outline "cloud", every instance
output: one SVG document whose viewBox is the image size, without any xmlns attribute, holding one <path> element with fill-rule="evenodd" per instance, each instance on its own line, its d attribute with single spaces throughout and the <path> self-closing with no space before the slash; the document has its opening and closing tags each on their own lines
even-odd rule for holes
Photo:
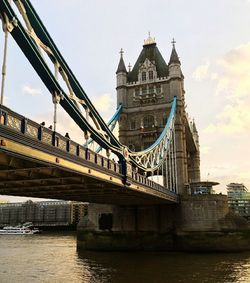
<svg viewBox="0 0 250 283">
<path fill-rule="evenodd" d="M 206 63 L 198 66 L 196 68 L 192 75 L 192 76 L 195 80 L 200 81 L 208 77 L 208 73 L 210 64 L 207 60 Z"/>
<path fill-rule="evenodd" d="M 25 84 L 22 88 L 22 93 L 27 94 L 33 96 L 39 96 L 43 95 L 42 90 L 39 88 L 35 88 L 29 85 L 30 84 Z"/>
<path fill-rule="evenodd" d="M 228 104 L 225 106 L 221 113 L 217 114 L 215 122 L 210 124 L 209 125 L 204 131 L 211 134 L 216 133 L 224 134 L 227 135 L 231 135 L 243 133 L 249 133 L 250 131 L 250 101 L 248 100 L 236 100 L 234 103 Z"/>
<path fill-rule="evenodd" d="M 249 43 L 242 45 L 230 51 L 221 59 L 217 61 L 217 65 L 221 71 L 218 77 L 218 82 L 216 92 L 217 95 L 225 95 L 230 98 L 238 97 L 239 98 L 243 98 L 249 96 L 250 90 L 250 79 L 249 81 L 250 73 L 250 41 Z"/>
<path fill-rule="evenodd" d="M 115 109 L 116 99 L 112 97 L 112 95 L 108 93 L 104 94 L 103 94 L 97 97 L 93 97 L 92 102 L 97 109 L 101 114 L 105 114 L 105 116 L 108 116 L 108 119 L 111 118 L 112 114 L 113 114 L 112 111 L 115 112 Z"/>
<path fill-rule="evenodd" d="M 215 117 L 214 121 L 207 126 L 205 132 L 212 134 L 213 133 L 218 133 L 227 135 L 231 135 L 243 133 L 250 131 L 250 65 L 250 42 L 239 46 L 231 50 L 221 58 L 216 61 L 211 67 L 216 70 L 210 76 L 211 80 L 215 81 L 215 95 L 221 97 L 219 98 L 223 103 L 223 107 Z"/>
<path fill-rule="evenodd" d="M 215 61 L 210 61 L 209 69 L 203 77 L 210 79 L 211 85 L 211 93 L 215 93 L 211 98 L 211 111 L 214 115 L 211 115 L 210 122 L 200 131 L 201 159 L 202 176 L 206 179 L 206 174 L 210 172 L 210 179 L 222 183 L 217 188 L 225 193 L 226 184 L 233 182 L 244 183 L 250 190 L 250 164 L 247 160 L 250 155 L 249 143 L 250 123 L 250 52 L 250 42 L 239 46 L 229 51 L 222 57 Z"/>
<path fill-rule="evenodd" d="M 209 154 L 209 153 L 211 149 L 211 147 L 202 145 L 200 147 L 200 152 L 205 155 Z"/>
<path fill-rule="evenodd" d="M 243 98 L 249 96 L 250 90 L 250 63 L 250 42 L 237 47 L 233 49 L 226 53 L 223 57 L 218 59 L 214 62 L 211 62 L 208 60 L 204 63 L 196 67 L 192 75 L 193 78 L 198 81 L 201 81 L 205 79 L 209 79 L 216 82 L 216 89 L 215 91 L 216 95 L 222 95 L 228 98 Z"/>
</svg>

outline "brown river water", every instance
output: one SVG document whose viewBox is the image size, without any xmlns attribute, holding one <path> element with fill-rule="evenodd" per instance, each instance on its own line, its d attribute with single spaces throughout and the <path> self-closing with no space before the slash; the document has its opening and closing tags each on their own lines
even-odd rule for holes
<svg viewBox="0 0 250 283">
<path fill-rule="evenodd" d="M 45 232 L 38 235 L 0 235 L 0 283 L 9 282 L 56 282 L 117 283 L 150 283 L 167 282 L 171 283 L 180 282 L 209 282 L 213 283 L 222 282 L 250 282 L 250 253 L 206 254 L 185 253 L 135 252 L 124 253 L 116 252 L 97 252 L 77 251 L 76 246 L 76 237 L 75 233 L 56 232 Z"/>
</svg>

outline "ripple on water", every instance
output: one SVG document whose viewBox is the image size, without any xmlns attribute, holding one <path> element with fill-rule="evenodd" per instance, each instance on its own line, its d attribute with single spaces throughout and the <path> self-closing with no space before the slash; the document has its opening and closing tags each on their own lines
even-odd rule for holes
<svg viewBox="0 0 250 283">
<path fill-rule="evenodd" d="M 167 282 L 172 283 L 179 282 L 188 283 L 192 282 L 196 283 L 222 283 L 239 282 L 250 283 L 250 253 L 234 254 L 202 254 L 168 253 L 143 253 L 96 252 L 76 252 L 76 238 L 74 233 L 45 233 L 40 235 L 20 236 L 0 236 L 0 249 L 1 253 L 0 262 L 0 282 L 68 282 L 99 283 L 130 283 L 137 282 L 150 283 Z"/>
</svg>

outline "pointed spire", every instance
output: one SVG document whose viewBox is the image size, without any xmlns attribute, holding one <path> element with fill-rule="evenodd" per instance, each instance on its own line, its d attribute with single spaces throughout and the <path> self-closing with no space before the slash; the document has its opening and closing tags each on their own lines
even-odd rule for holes
<svg viewBox="0 0 250 283">
<path fill-rule="evenodd" d="M 192 124 L 193 131 L 194 133 L 198 133 L 195 122 L 194 118 Z"/>
<path fill-rule="evenodd" d="M 116 73 L 117 74 L 121 72 L 123 72 L 127 73 L 126 67 L 123 59 L 123 54 L 124 52 L 122 48 L 121 47 L 120 56 L 121 54 L 120 59 Z"/>
<path fill-rule="evenodd" d="M 181 64 L 177 53 L 175 48 L 175 44 L 176 42 L 173 37 L 172 43 L 171 41 L 172 45 L 173 45 L 171 54 L 170 58 L 169 63 L 170 64 L 174 63 Z"/>
</svg>

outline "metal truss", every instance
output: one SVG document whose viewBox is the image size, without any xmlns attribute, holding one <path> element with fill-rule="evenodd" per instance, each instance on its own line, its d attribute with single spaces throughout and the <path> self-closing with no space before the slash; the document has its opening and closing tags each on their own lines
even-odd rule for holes
<svg viewBox="0 0 250 283">
<path fill-rule="evenodd" d="M 37 73 L 51 94 L 55 105 L 60 104 L 75 122 L 83 130 L 87 145 L 90 138 L 97 143 L 108 152 L 112 152 L 117 155 L 121 162 L 127 161 L 132 163 L 135 167 L 147 172 L 152 172 L 160 168 L 164 164 L 170 151 L 171 140 L 173 140 L 174 126 L 174 121 L 176 109 L 176 98 L 174 98 L 168 121 L 162 133 L 155 143 L 145 150 L 138 152 L 132 152 L 126 146 L 122 145 L 112 132 L 115 120 L 118 120 L 117 115 L 108 126 L 99 114 L 62 56 L 29 0 L 15 0 L 13 1 L 19 11 L 22 21 L 19 19 L 8 0 L 0 0 L 0 14 L 3 25 L 4 32 L 10 33 Z M 54 66 L 54 72 L 52 72 L 44 57 L 47 56 Z M 66 92 L 65 90 L 60 80 L 66 85 Z"/>
<path fill-rule="evenodd" d="M 112 117 L 107 124 L 107 125 L 109 128 L 112 133 L 117 123 L 118 122 L 122 112 L 123 108 L 122 104 L 121 103 Z M 94 141 L 95 140 L 91 139 L 90 140 L 86 142 L 84 146 L 87 147 L 88 147 L 94 143 Z M 98 148 L 94 151 L 97 153 L 99 153 L 102 149 L 101 145 L 100 147 L 99 145 Z"/>
<path fill-rule="evenodd" d="M 52 95 L 53 101 L 55 104 L 59 103 L 71 117 L 75 122 L 84 132 L 85 139 L 88 140 L 91 136 L 102 148 L 113 151 L 120 159 L 123 158 L 123 146 L 112 133 L 93 105 L 60 53 L 29 0 L 14 0 L 13 2 L 17 7 L 23 20 L 22 23 L 12 8 L 8 0 L 0 0 L 0 10 L 3 27 L 8 30 L 21 49 Z M 49 66 L 45 60 L 44 55 L 49 58 L 54 66 L 54 73 L 51 71 Z M 59 75 L 66 86 L 67 90 L 65 92 L 63 86 L 58 79 Z"/>
<path fill-rule="evenodd" d="M 164 129 L 161 134 L 155 142 L 151 146 L 144 150 L 139 152 L 133 152 L 129 151 L 128 154 L 129 156 L 134 158 L 137 165 L 138 166 L 144 169 L 144 171 L 149 172 L 155 171 L 161 167 L 165 161 L 170 151 L 170 146 L 173 139 L 175 129 L 175 125 L 176 101 L 176 97 L 174 97 L 169 117 Z"/>
</svg>

